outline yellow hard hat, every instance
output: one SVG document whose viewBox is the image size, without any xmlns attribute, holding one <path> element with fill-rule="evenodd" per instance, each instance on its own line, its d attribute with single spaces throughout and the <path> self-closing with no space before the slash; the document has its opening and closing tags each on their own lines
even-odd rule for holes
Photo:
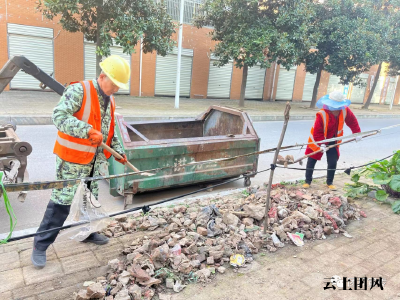
<svg viewBox="0 0 400 300">
<path fill-rule="evenodd" d="M 112 55 L 108 57 L 103 61 L 99 63 L 102 70 L 112 81 L 115 84 L 119 87 L 125 89 L 130 89 L 128 84 L 130 76 L 130 67 L 127 61 L 121 57 L 117 55 Z"/>
</svg>

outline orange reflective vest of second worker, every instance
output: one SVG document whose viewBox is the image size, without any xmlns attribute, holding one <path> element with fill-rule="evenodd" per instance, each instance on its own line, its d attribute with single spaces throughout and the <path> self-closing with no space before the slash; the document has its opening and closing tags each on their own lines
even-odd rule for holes
<svg viewBox="0 0 400 300">
<path fill-rule="evenodd" d="M 93 159 L 96 153 L 97 146 L 91 144 L 88 139 L 83 139 L 71 136 L 59 131 L 58 133 L 54 149 L 54 153 L 61 159 L 72 163 L 81 164 L 89 164 Z M 73 114 L 77 119 L 89 124 L 96 130 L 101 131 L 101 114 L 100 105 L 96 89 L 92 81 L 82 81 L 83 91 L 84 91 L 82 104 L 80 110 Z M 115 102 L 114 98 L 111 95 L 110 100 L 111 121 L 106 143 L 109 147 L 111 143 L 114 134 L 114 124 Z M 103 151 L 107 159 L 112 155 L 108 151 L 104 150 Z"/>
<path fill-rule="evenodd" d="M 339 137 L 343 136 L 343 128 L 345 121 L 347 113 L 346 107 L 340 111 L 338 118 L 339 118 L 338 123 L 338 130 L 336 136 L 337 137 Z M 329 122 L 329 114 L 323 109 L 318 112 L 318 113 L 321 117 L 323 121 L 324 127 L 324 134 L 325 140 L 327 137 L 328 128 Z M 314 153 L 315 152 L 320 150 L 320 148 L 317 143 L 314 139 L 314 127 L 312 127 L 310 135 L 308 141 L 308 147 L 312 149 Z M 338 146 L 341 142 L 341 140 L 338 140 L 337 142 Z"/>
</svg>

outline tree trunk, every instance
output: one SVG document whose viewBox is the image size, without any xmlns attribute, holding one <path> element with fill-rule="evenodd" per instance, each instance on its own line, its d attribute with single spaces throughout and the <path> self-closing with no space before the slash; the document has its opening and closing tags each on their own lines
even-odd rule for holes
<svg viewBox="0 0 400 300">
<path fill-rule="evenodd" d="M 379 79 L 382 65 L 382 62 L 381 62 L 378 67 L 378 69 L 376 75 L 374 79 L 374 82 L 370 90 L 370 92 L 368 96 L 367 100 L 363 106 L 362 105 L 362 109 L 368 109 L 369 106 L 371 102 L 376 86 Z"/>
<path fill-rule="evenodd" d="M 97 53 L 97 50 L 102 44 L 101 34 L 100 34 L 102 26 L 102 7 L 103 6 L 99 5 L 97 7 L 97 17 L 98 21 L 96 27 L 97 25 L 96 36 L 96 77 L 98 78 L 101 72 L 100 64 L 102 57 L 102 56 Z"/>
<path fill-rule="evenodd" d="M 240 96 L 239 107 L 244 107 L 244 103 L 246 87 L 248 71 L 248 65 L 244 64 L 243 71 Z"/>
<path fill-rule="evenodd" d="M 316 81 L 314 85 L 313 91 L 312 100 L 310 104 L 310 108 L 315 108 L 317 100 L 318 93 L 320 81 L 322 73 L 324 67 L 323 64 L 321 64 L 317 73 Z"/>
</svg>

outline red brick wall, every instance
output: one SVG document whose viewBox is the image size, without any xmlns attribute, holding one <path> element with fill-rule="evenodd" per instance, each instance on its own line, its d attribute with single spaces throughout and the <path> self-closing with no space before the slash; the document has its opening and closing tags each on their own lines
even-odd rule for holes
<svg viewBox="0 0 400 300">
<path fill-rule="evenodd" d="M 305 66 L 306 65 L 302 64 L 298 66 L 296 72 L 294 88 L 293 95 L 293 101 L 301 102 L 302 100 L 303 93 L 305 80 L 306 74 Z"/>
<path fill-rule="evenodd" d="M 210 29 L 206 28 L 198 29 L 184 23 L 183 28 L 182 48 L 193 49 L 193 59 L 191 85 L 190 97 L 195 98 L 206 98 L 207 94 L 208 77 L 210 60 L 210 49 L 215 45 L 208 36 Z M 156 53 L 149 53 L 147 54 L 143 54 L 142 65 L 143 63 L 142 78 L 142 96 L 154 96 L 155 86 Z M 132 61 L 133 69 L 138 71 L 137 80 L 139 80 L 139 67 L 134 65 L 139 64 L 139 48 L 133 56 Z M 137 84 L 137 88 L 132 89 L 132 95 L 138 95 L 138 82 Z M 172 37 L 176 42 L 177 47 L 178 27 L 176 32 Z"/>
<path fill-rule="evenodd" d="M 132 54 L 131 61 L 131 76 L 130 87 L 131 95 L 135 96 L 139 96 L 139 86 L 140 66 L 140 62 L 139 64 L 140 58 L 140 47 L 139 42 L 138 44 L 135 48 L 135 53 Z"/>
<path fill-rule="evenodd" d="M 325 95 L 326 95 L 328 87 L 329 79 L 330 74 L 328 72 L 324 71 L 322 71 L 320 82 L 317 95 L 317 100 Z"/>
<path fill-rule="evenodd" d="M 65 31 L 61 29 L 57 29 L 54 33 L 55 34 L 54 47 L 55 71 L 55 77 L 61 84 L 69 83 L 73 81 L 77 81 L 84 80 L 84 53 L 83 34 L 79 33 L 70 33 Z"/>
<path fill-rule="evenodd" d="M 142 96 L 154 96 L 155 88 L 155 81 L 156 59 L 156 53 L 152 52 L 154 53 L 149 53 L 143 54 L 142 63 L 143 68 L 142 73 Z"/>
<path fill-rule="evenodd" d="M 52 28 L 54 31 L 54 55 L 55 77 L 62 84 L 84 79 L 83 37 L 81 33 L 69 33 L 62 30 L 60 25 L 57 24 L 57 20 L 51 21 L 44 18 L 41 13 L 36 10 L 37 4 L 37 0 L 6 0 L 1 3 L 1 12 L 2 18 L 0 18 L 0 62 L 1 66 L 8 60 L 7 43 L 7 36 L 6 23 L 12 23 L 25 25 Z M 7 2 L 7 16 L 5 16 L 5 6 Z"/>
<path fill-rule="evenodd" d="M 208 79 L 210 62 L 210 49 L 214 49 L 215 42 L 211 41 L 209 34 L 211 30 L 207 28 L 198 29 L 189 25 L 185 24 L 183 26 L 183 32 L 182 47 L 184 48 L 193 49 L 193 55 L 194 53 L 192 71 L 191 90 L 190 94 L 191 98 L 206 98 L 207 94 Z M 173 38 L 177 41 L 177 37 L 178 29 L 176 34 Z"/>
<path fill-rule="evenodd" d="M 243 75 L 243 69 L 240 69 L 234 66 L 233 69 L 231 82 L 230 99 L 232 99 L 236 100 L 240 99 L 241 86 Z"/>
</svg>

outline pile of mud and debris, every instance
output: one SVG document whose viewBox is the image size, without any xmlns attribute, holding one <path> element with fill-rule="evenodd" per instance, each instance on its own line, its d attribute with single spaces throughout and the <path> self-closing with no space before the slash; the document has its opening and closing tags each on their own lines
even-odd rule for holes
<svg viewBox="0 0 400 300">
<path fill-rule="evenodd" d="M 91 299 L 121 300 L 142 299 L 171 299 L 171 293 L 180 292 L 189 282 L 208 282 L 219 273 L 224 273 L 227 267 L 236 268 L 246 267 L 253 259 L 253 255 L 261 251 L 273 252 L 289 243 L 293 243 L 300 247 L 306 240 L 325 239 L 326 235 L 343 233 L 346 237 L 351 237 L 345 230 L 346 224 L 351 220 L 356 220 L 367 215 L 356 205 L 349 203 L 346 198 L 321 191 L 304 190 L 294 186 L 283 186 L 278 184 L 273 186 L 271 194 L 271 208 L 268 214 L 268 223 L 267 234 L 263 234 L 264 215 L 267 191 L 265 187 L 249 187 L 246 191 L 234 195 L 191 201 L 181 205 L 156 208 L 146 214 L 141 213 L 115 218 L 102 233 L 110 237 L 132 234 L 132 243 L 123 250 L 124 259 L 114 259 L 109 261 L 109 270 L 105 277 L 100 277 L 75 295 L 76 300 Z M 134 238 L 137 231 L 149 232 L 141 238 Z"/>
</svg>

